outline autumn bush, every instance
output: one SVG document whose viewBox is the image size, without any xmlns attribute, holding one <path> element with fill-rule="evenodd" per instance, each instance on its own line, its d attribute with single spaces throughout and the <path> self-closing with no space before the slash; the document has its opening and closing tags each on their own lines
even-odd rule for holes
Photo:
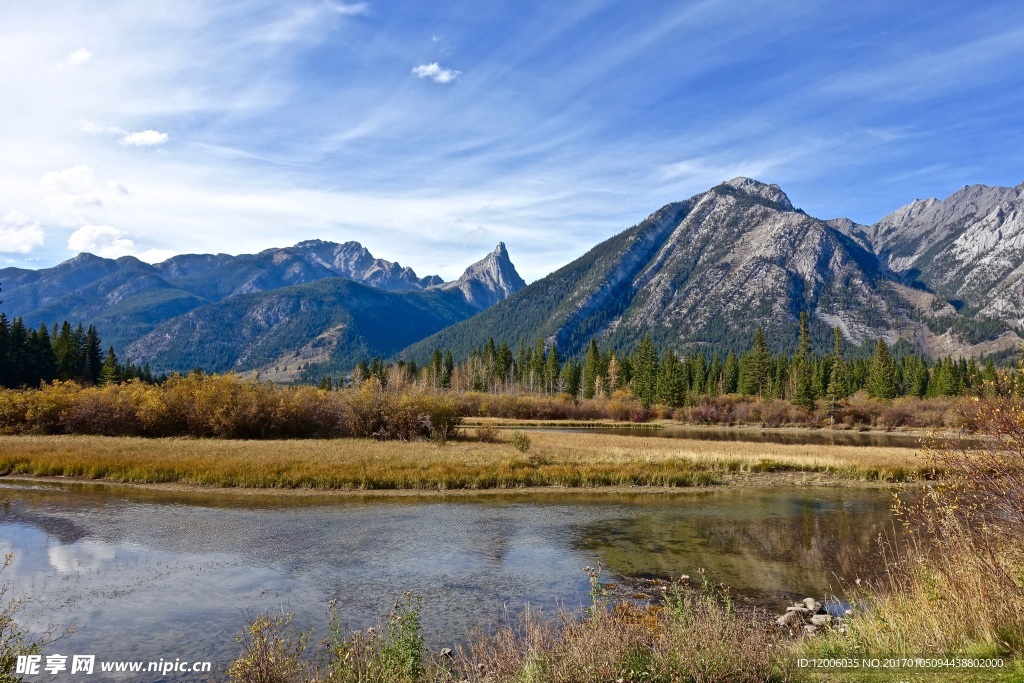
<svg viewBox="0 0 1024 683">
<path fill-rule="evenodd" d="M 645 422 L 656 417 L 660 412 L 654 408 L 647 410 L 628 392 L 619 392 L 611 398 L 577 399 L 567 393 L 554 396 L 526 394 L 492 394 L 473 392 L 452 394 L 461 414 L 467 417 L 485 417 L 526 420 L 570 420 L 574 421 L 605 420 Z"/>
<path fill-rule="evenodd" d="M 730 395 L 703 397 L 694 404 L 677 408 L 671 412 L 671 419 L 686 424 L 713 426 L 749 425 L 768 428 L 789 427 L 827 427 L 853 429 L 882 429 L 887 430 L 925 428 L 970 431 L 976 427 L 961 409 L 967 399 L 959 397 L 940 397 L 923 399 L 914 397 L 906 397 L 885 401 L 868 397 L 866 392 L 860 392 L 841 401 L 830 416 L 826 401 L 818 400 L 814 409 L 801 408 L 784 399 L 761 399 L 752 396 Z M 668 413 L 661 406 L 654 406 L 649 410 L 654 414 Z"/>
<path fill-rule="evenodd" d="M 159 386 L 135 381 L 85 389 L 75 383 L 55 381 L 36 390 L 0 390 L 0 433 L 57 434 L 244 439 L 317 438 L 349 436 L 399 440 L 424 439 L 445 442 L 458 434 L 463 417 L 545 421 L 605 421 L 640 423 L 669 418 L 682 423 L 710 426 L 721 425 L 836 427 L 863 429 L 943 428 L 968 432 L 977 429 L 976 420 L 960 409 L 966 398 L 876 400 L 859 391 L 830 412 L 821 400 L 813 410 L 795 406 L 787 400 L 734 395 L 703 397 L 693 404 L 675 407 L 657 404 L 645 409 L 631 392 L 619 389 L 610 396 L 581 400 L 568 395 L 501 394 L 444 392 L 410 386 L 386 386 L 373 377 L 354 387 L 332 392 L 307 386 L 289 387 L 243 380 L 233 375 L 175 375 Z"/>
<path fill-rule="evenodd" d="M 195 375 L 175 376 L 158 386 L 135 381 L 101 387 L 83 388 L 72 382 L 54 382 L 35 390 L 0 390 L 0 432 L 12 434 L 86 434 L 110 436 L 189 437 L 237 439 L 315 438 L 349 436 L 407 440 L 425 438 L 442 442 L 456 435 L 462 418 L 459 406 L 451 396 L 426 392 L 386 390 L 377 379 L 370 379 L 357 389 L 334 392 L 307 387 L 281 387 L 270 383 L 246 382 L 233 375 Z"/>
</svg>

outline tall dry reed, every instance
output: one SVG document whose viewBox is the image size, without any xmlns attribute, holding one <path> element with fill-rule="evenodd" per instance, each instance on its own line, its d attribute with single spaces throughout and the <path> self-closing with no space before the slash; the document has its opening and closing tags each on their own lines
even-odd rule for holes
<svg viewBox="0 0 1024 683">
<path fill-rule="evenodd" d="M 815 644 L 819 651 L 868 655 L 1019 655 L 1024 653 L 1024 406 L 1019 399 L 981 399 L 967 405 L 965 419 L 979 428 L 971 444 L 957 443 L 927 453 L 928 463 L 944 476 L 922 488 L 906 489 L 894 505 L 907 530 L 906 540 L 881 543 L 881 559 L 886 571 L 884 579 L 865 583 L 851 591 L 859 613 L 851 622 L 848 636 L 833 635 Z"/>
</svg>

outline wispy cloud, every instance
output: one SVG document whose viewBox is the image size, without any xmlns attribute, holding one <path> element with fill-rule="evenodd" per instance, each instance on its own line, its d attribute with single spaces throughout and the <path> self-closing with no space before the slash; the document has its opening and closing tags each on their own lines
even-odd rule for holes
<svg viewBox="0 0 1024 683">
<path fill-rule="evenodd" d="M 125 134 L 128 132 L 117 126 L 101 126 L 87 119 L 79 119 L 74 125 L 74 129 L 86 133 L 95 134 L 104 133 Z"/>
<path fill-rule="evenodd" d="M 91 52 L 83 47 L 72 52 L 64 59 L 59 62 L 57 66 L 58 69 L 69 69 L 78 67 L 89 61 L 92 57 Z"/>
<path fill-rule="evenodd" d="M 450 83 L 456 79 L 460 73 L 459 71 L 441 67 L 436 61 L 428 64 L 423 64 L 413 67 L 412 73 L 420 78 L 424 78 L 432 80 L 437 83 L 444 84 Z"/>
<path fill-rule="evenodd" d="M 924 50 L 904 55 L 877 55 L 872 67 L 853 69 L 837 74 L 820 87 L 825 92 L 860 95 L 874 93 L 889 98 L 912 98 L 924 95 L 934 96 L 938 93 L 966 85 L 974 86 L 992 79 L 1002 79 L 1005 69 L 1016 69 L 1024 53 L 1024 26 L 1012 26 L 1006 30 L 988 31 L 984 35 L 959 43 L 929 46 Z"/>
<path fill-rule="evenodd" d="M 119 141 L 124 145 L 140 147 L 146 147 L 165 144 L 168 140 L 168 134 L 151 129 L 127 134 Z"/>
<path fill-rule="evenodd" d="M 356 3 L 340 3 L 332 2 L 328 4 L 331 9 L 337 13 L 343 15 L 350 15 L 348 16 L 366 14 L 369 9 L 369 4 L 364 2 Z"/>
<path fill-rule="evenodd" d="M 741 176 L 756 178 L 766 177 L 789 164 L 799 156 L 799 152 L 794 151 L 773 157 L 745 159 L 717 159 L 709 157 L 686 159 L 670 163 L 661 167 L 660 172 L 662 179 L 669 181 L 681 180 L 693 183 L 700 187 L 711 186 L 726 180 Z"/>
<path fill-rule="evenodd" d="M 66 226 L 79 224 L 90 216 L 92 212 L 108 207 L 129 193 L 126 187 L 116 182 L 100 180 L 91 166 L 79 165 L 74 167 L 49 172 L 43 175 L 39 182 L 52 213 Z"/>
<path fill-rule="evenodd" d="M 954 0 L 935 0 L 926 18 L 900 3 L 855 3 L 825 11 L 801 0 L 758 0 L 744 13 L 718 0 L 668 4 L 597 0 L 493 6 L 473 13 L 454 1 L 395 0 L 385 4 L 330 0 L 140 3 L 106 0 L 102 14 L 82 4 L 38 0 L 6 6 L 0 32 L 0 91 L 13 106 L 0 107 L 0 217 L 16 210 L 38 222 L 46 240 L 19 263 L 51 265 L 69 256 L 68 239 L 86 225 L 117 230 L 92 234 L 98 248 L 140 255 L 154 250 L 251 252 L 312 237 L 362 240 L 375 254 L 455 278 L 488 240 L 503 239 L 528 280 L 542 275 L 660 207 L 739 174 L 781 184 L 797 205 L 820 215 L 875 219 L 915 196 L 943 196 L 966 182 L 1018 184 L 1024 137 L 1017 115 L 1024 103 L 1024 77 L 1016 67 L 1024 44 L 1024 8 L 1005 4 L 965 15 Z"/>
<path fill-rule="evenodd" d="M 31 219 L 26 215 L 17 211 L 6 213 L 0 221 L 0 252 L 7 253 L 29 254 L 44 244 L 45 234 L 41 224 Z"/>
</svg>

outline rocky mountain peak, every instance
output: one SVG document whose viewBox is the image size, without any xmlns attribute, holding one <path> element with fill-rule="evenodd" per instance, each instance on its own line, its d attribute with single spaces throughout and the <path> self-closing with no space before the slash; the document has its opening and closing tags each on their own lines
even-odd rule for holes
<svg viewBox="0 0 1024 683">
<path fill-rule="evenodd" d="M 526 284 L 516 270 L 510 259 L 505 243 L 499 242 L 495 249 L 481 260 L 469 266 L 458 280 L 437 286 L 444 291 L 460 290 L 467 302 L 481 310 L 487 308 L 524 288 Z"/>
<path fill-rule="evenodd" d="M 727 181 L 723 184 L 750 195 L 755 196 L 773 203 L 783 210 L 790 211 L 794 210 L 793 205 L 783 190 L 777 184 L 767 184 L 757 180 L 740 176 Z"/>
</svg>

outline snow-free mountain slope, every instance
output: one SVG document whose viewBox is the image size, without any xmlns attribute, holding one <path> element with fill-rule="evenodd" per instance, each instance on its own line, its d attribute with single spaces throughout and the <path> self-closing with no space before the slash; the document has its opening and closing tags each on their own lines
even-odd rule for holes
<svg viewBox="0 0 1024 683">
<path fill-rule="evenodd" d="M 101 330 L 104 342 L 119 349 L 143 347 L 133 345 L 158 325 L 205 306 L 240 296 L 338 278 L 360 283 L 385 291 L 423 292 L 445 284 L 439 276 L 420 277 L 410 268 L 375 257 L 357 242 L 335 243 L 312 239 L 286 248 L 266 250 L 254 255 L 200 254 L 179 255 L 153 266 L 129 256 L 112 260 L 85 253 L 49 269 L 31 270 L 9 268 L 0 270 L 0 281 L 4 288 L 4 311 L 9 317 L 24 316 L 30 326 L 64 320 L 94 324 Z M 447 288 L 465 300 L 458 320 L 486 307 L 525 286 L 501 244 L 494 252 L 475 264 Z M 423 334 L 435 331 L 436 327 L 428 324 Z M 133 357 L 143 363 L 148 357 Z"/>
<path fill-rule="evenodd" d="M 877 250 L 873 238 L 892 231 L 881 226 L 860 226 L 847 219 L 821 221 L 796 209 L 780 187 L 738 177 L 682 202 L 667 205 L 638 225 L 606 241 L 572 263 L 484 312 L 413 346 L 405 352 L 412 358 L 424 357 L 436 346 L 466 353 L 492 338 L 529 343 L 541 337 L 565 354 L 579 354 L 592 337 L 619 348 L 630 348 L 648 333 L 661 345 L 681 352 L 743 349 L 749 344 L 753 327 L 761 324 L 775 349 L 792 350 L 800 312 L 811 313 L 812 332 L 822 347 L 828 344 L 829 328 L 839 326 L 851 344 L 872 344 L 879 336 L 893 342 L 903 340 L 929 354 L 998 352 L 1012 347 L 1017 337 L 1004 322 L 978 324 L 919 280 L 915 272 L 901 272 Z M 989 231 L 990 252 L 1011 249 L 1016 242 L 993 239 Z M 915 232 L 922 244 L 931 238 L 925 229 Z M 973 243 L 988 244 L 978 237 Z"/>
</svg>

